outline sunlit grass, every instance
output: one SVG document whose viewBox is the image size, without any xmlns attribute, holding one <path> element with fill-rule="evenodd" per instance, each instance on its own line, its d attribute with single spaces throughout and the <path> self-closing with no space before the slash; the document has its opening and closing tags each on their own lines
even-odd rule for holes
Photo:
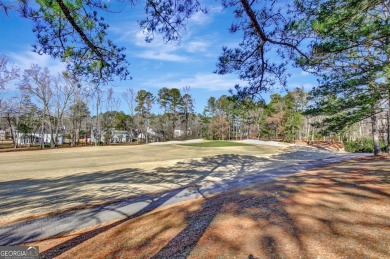
<svg viewBox="0 0 390 259">
<path fill-rule="evenodd" d="M 210 141 L 197 143 L 187 144 L 179 144 L 183 146 L 196 147 L 222 147 L 241 146 L 253 146 L 252 144 L 240 143 L 239 142 L 227 141 L 220 140 L 218 141 Z"/>
</svg>

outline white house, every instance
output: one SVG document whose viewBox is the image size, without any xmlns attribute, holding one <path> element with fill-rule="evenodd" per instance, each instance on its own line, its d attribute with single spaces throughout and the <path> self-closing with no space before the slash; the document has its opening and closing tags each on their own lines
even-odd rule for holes
<svg viewBox="0 0 390 259">
<path fill-rule="evenodd" d="M 147 129 L 147 133 L 149 142 L 157 142 L 162 141 L 163 137 L 164 137 L 162 133 L 158 132 L 155 132 L 153 129 L 148 127 Z M 146 141 L 144 133 L 142 133 L 142 132 L 138 134 L 137 139 L 140 141 Z"/>
<path fill-rule="evenodd" d="M 192 135 L 192 130 L 190 129 L 187 130 L 187 132 L 183 130 L 176 129 L 175 131 L 174 129 L 174 138 L 176 139 L 180 138 L 185 137 L 188 137 Z M 187 136 L 186 135 L 187 133 Z"/>
<path fill-rule="evenodd" d="M 111 132 L 111 143 L 122 143 L 131 142 L 132 137 L 127 131 L 123 131 L 112 129 Z"/>
<path fill-rule="evenodd" d="M 52 135 L 47 133 L 42 134 L 38 133 L 26 133 L 18 132 L 18 130 L 15 134 L 15 138 L 18 145 L 31 145 L 29 144 L 35 145 L 39 145 L 40 143 L 43 138 L 44 144 L 50 144 L 51 142 Z M 65 143 L 65 139 L 64 134 L 60 133 L 59 133 L 57 137 L 56 145 L 60 145 Z"/>
<path fill-rule="evenodd" d="M 131 142 L 133 138 L 133 136 L 127 131 L 123 131 L 112 129 L 108 130 L 110 131 L 102 131 L 100 134 L 100 140 L 102 143 L 106 143 L 106 137 L 110 137 L 110 143 L 122 143 Z M 95 142 L 96 138 L 99 139 L 98 134 L 99 136 L 99 133 L 95 128 L 91 130 L 91 142 Z"/>
</svg>

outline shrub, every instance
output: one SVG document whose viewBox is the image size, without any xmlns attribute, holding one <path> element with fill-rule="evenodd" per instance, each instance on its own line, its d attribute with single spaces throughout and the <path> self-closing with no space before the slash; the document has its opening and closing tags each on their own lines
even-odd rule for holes
<svg viewBox="0 0 390 259">
<path fill-rule="evenodd" d="M 344 145 L 345 151 L 349 152 L 362 153 L 373 153 L 374 151 L 374 146 L 373 139 L 368 137 L 364 137 L 366 138 L 362 138 L 352 141 L 351 141 L 344 139 Z M 384 141 L 380 141 L 381 152 L 386 150 L 386 145 Z"/>
</svg>

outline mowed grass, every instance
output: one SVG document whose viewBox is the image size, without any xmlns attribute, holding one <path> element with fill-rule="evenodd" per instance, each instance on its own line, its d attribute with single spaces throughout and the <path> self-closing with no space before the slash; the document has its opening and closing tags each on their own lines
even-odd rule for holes
<svg viewBox="0 0 390 259">
<path fill-rule="evenodd" d="M 210 141 L 197 143 L 187 144 L 180 144 L 181 146 L 196 147 L 206 148 L 213 147 L 227 147 L 246 146 L 253 146 L 255 145 L 243 143 L 231 141 L 227 141 L 219 140 L 217 141 Z"/>
<path fill-rule="evenodd" d="M 40 151 L 7 152 L 0 154 L 0 213 L 0 224 L 51 213 L 111 202 L 115 200 L 156 192 L 166 191 L 175 188 L 179 188 L 206 180 L 213 179 L 213 181 L 250 174 L 257 167 L 264 166 L 264 162 L 269 156 L 277 155 L 285 150 L 280 147 L 255 145 L 249 146 L 218 148 L 198 148 L 175 145 L 131 145 L 127 146 L 112 146 L 56 149 L 47 149 Z M 226 170 L 226 167 L 237 165 L 234 169 Z M 213 171 L 209 168 L 213 164 Z"/>
</svg>

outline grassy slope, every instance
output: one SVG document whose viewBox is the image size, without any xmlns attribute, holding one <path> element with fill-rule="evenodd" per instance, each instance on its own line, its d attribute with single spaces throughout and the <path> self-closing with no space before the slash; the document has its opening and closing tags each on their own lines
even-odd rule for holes
<svg viewBox="0 0 390 259">
<path fill-rule="evenodd" d="M 175 256 L 187 256 L 191 258 L 214 258 L 218 256 L 229 258 L 293 258 L 304 257 L 339 258 L 344 257 L 357 258 L 385 258 L 389 256 L 390 232 L 390 161 L 388 157 L 381 157 L 349 161 L 271 181 L 193 201 L 180 204 L 146 214 L 138 218 L 115 223 L 81 233 L 73 233 L 57 239 L 51 239 L 37 243 L 48 259 L 59 254 L 59 258 L 136 258 L 156 256 L 160 258 L 171 258 Z"/>
<path fill-rule="evenodd" d="M 255 145 L 238 147 L 216 148 L 197 148 L 174 145 L 136 145 L 132 146 L 113 146 L 58 149 L 48 149 L 35 152 L 9 152 L 0 154 L 0 215 L 0 224 L 60 211 L 84 207 L 96 204 L 103 204 L 115 200 L 148 193 L 166 191 L 173 188 L 178 188 L 204 180 L 237 176 L 250 172 L 248 168 L 256 164 L 263 165 L 263 161 L 276 162 L 266 158 L 272 155 L 280 153 L 285 149 L 279 147 Z M 230 170 L 225 169 L 232 165 L 238 165 Z"/>
</svg>

